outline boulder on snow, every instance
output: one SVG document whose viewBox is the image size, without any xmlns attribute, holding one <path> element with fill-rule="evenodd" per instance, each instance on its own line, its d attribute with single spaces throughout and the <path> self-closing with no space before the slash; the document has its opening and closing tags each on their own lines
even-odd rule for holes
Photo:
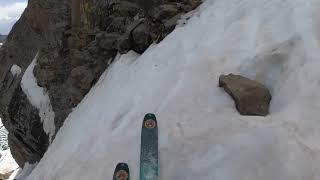
<svg viewBox="0 0 320 180">
<path fill-rule="evenodd" d="M 255 81 L 239 75 L 230 74 L 228 75 L 221 75 L 219 78 L 219 86 L 223 88 L 233 99 L 235 101 L 236 107 L 240 114 L 245 115 L 252 115 L 265 116 L 269 114 L 269 105 L 272 97 L 268 89 L 263 85 Z"/>
</svg>

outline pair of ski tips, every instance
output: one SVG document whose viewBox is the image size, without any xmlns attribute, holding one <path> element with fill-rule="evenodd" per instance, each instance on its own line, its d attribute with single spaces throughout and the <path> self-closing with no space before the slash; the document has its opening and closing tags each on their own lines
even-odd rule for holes
<svg viewBox="0 0 320 180">
<path fill-rule="evenodd" d="M 141 137 L 141 143 L 140 166 L 140 180 L 158 180 L 159 173 L 158 158 L 158 124 L 156 118 L 157 117 L 153 114 L 150 113 L 145 115 L 142 126 Z M 113 178 L 113 180 L 130 180 L 130 174 L 128 165 L 125 163 L 120 163 L 116 166 Z"/>
</svg>

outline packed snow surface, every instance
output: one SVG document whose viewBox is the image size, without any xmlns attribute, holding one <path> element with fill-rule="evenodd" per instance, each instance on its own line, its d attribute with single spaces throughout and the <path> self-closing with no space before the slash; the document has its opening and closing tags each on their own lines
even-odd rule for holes
<svg viewBox="0 0 320 180">
<path fill-rule="evenodd" d="M 70 115 L 42 160 L 27 179 L 32 180 L 64 180 L 111 179 L 115 167 L 118 162 L 128 162 L 131 172 L 131 179 L 137 180 L 139 176 L 139 166 L 141 123 L 145 113 L 156 113 L 159 123 L 160 180 L 169 180 L 320 180 L 320 93 L 320 1 L 316 0 L 206 0 L 185 25 L 178 28 L 159 44 L 151 46 L 140 58 L 133 51 L 118 58 L 102 76 L 98 83 Z M 241 74 L 265 84 L 270 90 L 273 96 L 269 117 L 242 116 L 236 111 L 233 100 L 218 86 L 219 75 L 229 73 Z"/>
<path fill-rule="evenodd" d="M 50 140 L 50 142 L 55 132 L 55 128 L 54 119 L 55 115 L 51 105 L 49 97 L 46 91 L 47 90 L 43 88 L 38 86 L 37 81 L 33 73 L 33 71 L 38 59 L 38 54 L 37 54 L 34 59 L 28 67 L 25 72 L 22 78 L 21 85 L 21 87 L 23 91 L 26 95 L 31 104 L 36 107 L 39 111 L 39 115 L 43 124 L 43 128 L 47 135 L 49 135 Z"/>
</svg>

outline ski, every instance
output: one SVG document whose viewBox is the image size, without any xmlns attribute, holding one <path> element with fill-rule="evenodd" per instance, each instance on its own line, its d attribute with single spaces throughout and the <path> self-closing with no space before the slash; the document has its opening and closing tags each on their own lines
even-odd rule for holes
<svg viewBox="0 0 320 180">
<path fill-rule="evenodd" d="M 113 179 L 114 180 L 128 180 L 130 179 L 129 168 L 127 164 L 125 163 L 121 163 L 117 164 L 117 165 L 114 172 Z"/>
<path fill-rule="evenodd" d="M 146 114 L 143 121 L 141 136 L 141 145 L 140 166 L 140 180 L 158 180 L 159 167 L 158 166 L 158 126 L 156 118 L 154 114 Z"/>
</svg>

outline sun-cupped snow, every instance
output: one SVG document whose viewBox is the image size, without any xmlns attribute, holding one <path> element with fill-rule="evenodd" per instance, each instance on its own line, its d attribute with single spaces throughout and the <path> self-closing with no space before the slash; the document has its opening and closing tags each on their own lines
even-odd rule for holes
<svg viewBox="0 0 320 180">
<path fill-rule="evenodd" d="M 33 73 L 34 68 L 37 62 L 38 56 L 39 58 L 38 53 L 26 70 L 22 78 L 21 85 L 21 87 L 23 91 L 26 95 L 31 104 L 36 107 L 39 111 L 39 115 L 43 124 L 43 128 L 47 135 L 49 135 L 50 141 L 51 143 L 52 136 L 53 136 L 55 132 L 55 128 L 54 119 L 55 115 L 51 105 L 50 100 L 45 88 L 38 86 L 37 81 Z"/>
<path fill-rule="evenodd" d="M 320 100 L 320 1 L 313 0 L 206 0 L 185 24 L 174 31 L 160 43 L 149 48 L 143 55 L 139 56 L 131 52 L 116 60 L 86 97 L 69 116 L 47 152 L 27 180 L 66 180 L 111 179 L 115 167 L 118 162 L 128 162 L 132 180 L 139 180 L 139 165 L 141 125 L 145 113 L 156 113 L 159 126 L 160 180 L 271 180 L 320 180 L 320 122 L 319 118 Z M 269 88 L 273 96 L 270 109 L 270 115 L 266 117 L 242 116 L 236 111 L 233 100 L 218 86 L 219 75 L 229 73 L 240 74 L 259 81 Z"/>
<path fill-rule="evenodd" d="M 14 66 L 13 64 L 10 70 L 13 76 L 19 76 L 21 73 L 21 69 L 18 65 L 14 64 Z"/>
</svg>

